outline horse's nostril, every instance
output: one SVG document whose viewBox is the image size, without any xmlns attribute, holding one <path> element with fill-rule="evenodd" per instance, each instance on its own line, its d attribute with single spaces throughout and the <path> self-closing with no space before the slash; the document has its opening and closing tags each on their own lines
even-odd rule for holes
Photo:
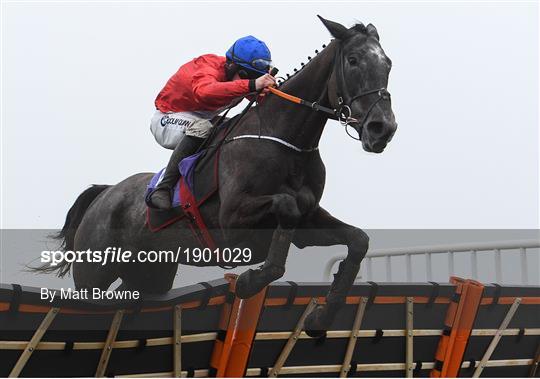
<svg viewBox="0 0 540 379">
<path fill-rule="evenodd" d="M 376 121 L 371 121 L 366 126 L 370 134 L 377 136 L 381 135 L 384 131 L 384 125 L 382 122 Z"/>
<path fill-rule="evenodd" d="M 372 147 L 374 151 L 378 152 L 383 151 L 387 144 L 385 143 L 387 142 L 382 141 L 378 141 L 374 143 Z"/>
</svg>

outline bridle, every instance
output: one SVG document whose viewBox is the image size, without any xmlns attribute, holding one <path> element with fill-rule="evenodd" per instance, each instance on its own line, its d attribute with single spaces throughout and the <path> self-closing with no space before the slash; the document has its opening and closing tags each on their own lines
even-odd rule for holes
<svg viewBox="0 0 540 379">
<path fill-rule="evenodd" d="M 352 138 L 356 140 L 361 140 L 361 136 L 364 125 L 369 115 L 376 105 L 381 101 L 390 101 L 390 94 L 385 87 L 365 91 L 353 97 L 348 101 L 345 101 L 343 94 L 343 75 L 342 52 L 340 47 L 336 47 L 336 55 L 334 59 L 334 75 L 336 79 L 336 85 L 337 89 L 336 93 L 338 108 L 330 108 L 322 106 L 316 102 L 311 102 L 291 95 L 274 88 L 269 88 L 272 93 L 295 103 L 306 106 L 316 111 L 321 111 L 328 114 L 330 118 L 339 121 L 345 128 L 346 133 Z M 351 108 L 353 103 L 361 98 L 378 93 L 377 99 L 371 103 L 361 120 L 352 117 L 352 112 Z M 352 124 L 360 124 L 358 131 L 360 137 L 355 137 L 349 132 L 348 127 Z"/>
<path fill-rule="evenodd" d="M 382 100 L 390 100 L 390 94 L 385 87 L 380 89 L 370 90 L 357 95 L 350 100 L 349 105 L 344 103 L 343 97 L 338 97 L 338 120 L 345 128 L 346 133 L 352 138 L 356 140 L 361 140 L 361 136 L 365 122 L 373 108 Z M 376 93 L 378 94 L 378 98 L 372 103 L 370 105 L 368 109 L 365 113 L 361 121 L 358 120 L 351 117 L 351 107 L 353 102 L 358 99 L 365 96 L 370 95 Z M 355 137 L 349 132 L 348 128 L 350 124 L 354 124 L 359 123 L 360 125 L 358 133 L 359 133 L 359 137 Z"/>
</svg>

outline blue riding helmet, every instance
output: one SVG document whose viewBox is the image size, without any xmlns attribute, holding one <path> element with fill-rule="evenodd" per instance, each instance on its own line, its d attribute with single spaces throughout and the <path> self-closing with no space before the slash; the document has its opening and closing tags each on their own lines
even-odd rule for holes
<svg viewBox="0 0 540 379">
<path fill-rule="evenodd" d="M 243 67 L 257 72 L 263 74 L 268 73 L 272 64 L 270 51 L 265 43 L 253 36 L 249 35 L 249 36 L 244 37 L 237 40 L 226 53 L 226 57 L 230 60 Z"/>
</svg>

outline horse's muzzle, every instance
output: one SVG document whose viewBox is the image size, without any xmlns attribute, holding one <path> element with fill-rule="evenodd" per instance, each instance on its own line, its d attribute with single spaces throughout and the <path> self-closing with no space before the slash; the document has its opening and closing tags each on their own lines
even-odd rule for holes
<svg viewBox="0 0 540 379">
<path fill-rule="evenodd" d="M 362 142 L 364 150 L 369 152 L 380 153 L 384 150 L 392 138 L 397 128 L 397 124 L 395 122 L 369 121 L 364 127 L 362 134 Z"/>
</svg>

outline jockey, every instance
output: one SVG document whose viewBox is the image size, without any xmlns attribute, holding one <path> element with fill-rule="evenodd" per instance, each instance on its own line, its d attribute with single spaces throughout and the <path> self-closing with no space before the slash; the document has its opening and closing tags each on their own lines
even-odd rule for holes
<svg viewBox="0 0 540 379">
<path fill-rule="evenodd" d="M 147 202 L 149 206 L 161 209 L 172 208 L 171 193 L 180 175 L 178 167 L 181 160 L 193 154 L 209 134 L 213 126 L 210 120 L 222 111 L 255 91 L 263 90 L 263 94 L 267 92 L 267 87 L 275 85 L 275 79 L 269 73 L 271 66 L 271 54 L 265 43 L 252 36 L 247 36 L 237 40 L 226 53 L 226 57 L 209 54 L 200 56 L 185 64 L 170 78 L 155 100 L 156 111 L 151 121 L 151 130 L 157 142 L 163 147 L 174 150 L 161 180 L 155 190 L 148 195 Z"/>
</svg>

